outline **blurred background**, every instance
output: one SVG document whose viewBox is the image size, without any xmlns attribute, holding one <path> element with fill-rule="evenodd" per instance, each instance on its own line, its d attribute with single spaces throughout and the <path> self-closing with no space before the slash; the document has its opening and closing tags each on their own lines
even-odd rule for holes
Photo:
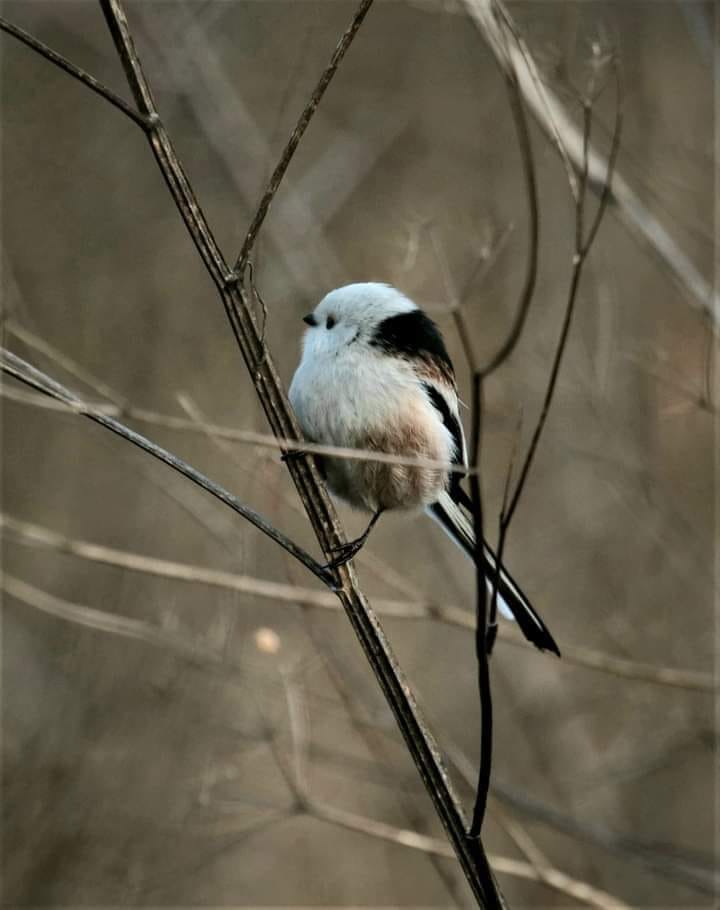
<svg viewBox="0 0 720 910">
<path fill-rule="evenodd" d="M 313 577 L 238 517 L 142 452 L 3 380 L 3 905 L 472 906 L 472 898 L 348 622 Z M 516 644 L 503 630 L 492 661 L 495 713 L 493 789 L 483 840 L 511 906 L 704 907 L 713 904 L 715 808 L 713 712 L 713 336 L 702 298 L 673 279 L 656 247 L 638 242 L 611 207 L 582 277 L 577 312 L 545 437 L 507 544 L 507 561 L 566 653 L 562 661 Z M 91 401 L 116 404 L 125 421 L 221 482 L 315 554 L 318 550 L 278 453 L 230 441 L 202 426 L 268 430 L 217 298 L 138 128 L 108 104 L 6 35 L 2 35 L 3 343 Z M 390 281 L 430 310 L 446 334 L 466 401 L 469 379 L 448 305 L 460 299 L 478 351 L 489 356 L 507 329 L 523 282 L 528 230 L 521 164 L 505 87 L 490 50 L 460 5 L 439 0 L 377 0 L 316 114 L 282 185 L 256 249 L 256 282 L 268 308 L 267 339 L 286 383 L 297 363 L 303 316 L 332 287 L 355 280 Z M 343 0 L 144 1 L 127 4 L 129 21 L 162 115 L 225 255 L 233 262 L 268 175 L 355 6 Z M 617 170 L 709 285 L 714 271 L 714 57 L 718 8 L 703 2 L 531 2 L 509 7 L 547 81 L 579 122 L 568 85 L 583 86 L 594 47 L 619 55 L 624 70 L 626 118 Z M 382 620 L 467 806 L 471 807 L 480 729 L 472 628 L 473 571 L 437 528 L 421 516 L 387 516 L 356 564 L 364 588 L 382 615 L 390 601 L 455 606 L 454 622 L 412 608 Z M 573 244 L 573 205 L 561 159 L 535 124 L 531 126 L 540 193 L 541 244 L 537 296 L 518 350 L 487 385 L 483 484 L 491 538 L 520 415 L 525 447 L 538 413 L 567 295 Z M 2 2 L 2 14 L 130 98 L 99 7 L 86 0 Z M 594 141 L 606 149 L 615 105 L 610 89 L 595 107 Z M 340 509 L 349 534 L 359 533 L 365 519 Z M 184 419 L 183 430 L 162 424 L 167 415 Z"/>
</svg>

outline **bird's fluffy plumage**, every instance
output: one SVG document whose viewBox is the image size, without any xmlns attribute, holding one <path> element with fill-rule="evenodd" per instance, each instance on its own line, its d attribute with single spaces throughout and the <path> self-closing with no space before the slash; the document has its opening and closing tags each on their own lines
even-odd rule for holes
<svg viewBox="0 0 720 910">
<path fill-rule="evenodd" d="M 467 457 L 452 364 L 437 326 L 412 301 L 395 288 L 380 283 L 359 283 L 336 289 L 327 294 L 306 321 L 310 327 L 304 336 L 302 358 L 290 386 L 290 399 L 306 439 L 313 442 L 423 458 L 465 466 Z M 424 507 L 472 558 L 475 550 L 472 523 L 462 511 L 463 492 L 459 485 L 463 472 L 326 457 L 319 460 L 331 490 L 352 505 L 375 513 L 386 510 Z M 511 577 L 503 569 L 499 591 L 500 608 L 516 617 L 525 635 L 540 648 L 559 652 L 551 635 Z M 487 567 L 494 569 L 492 554 L 486 546 L 482 554 Z"/>
<path fill-rule="evenodd" d="M 302 359 L 291 384 L 290 399 L 306 437 L 312 441 L 411 456 L 446 462 L 464 462 L 465 449 L 451 364 L 438 329 L 412 301 L 388 285 L 370 283 L 347 286 L 328 293 L 312 314 L 315 322 L 305 334 Z M 331 490 L 355 507 L 369 510 L 424 507 L 435 501 L 448 483 L 448 471 L 325 457 L 322 464 Z"/>
</svg>

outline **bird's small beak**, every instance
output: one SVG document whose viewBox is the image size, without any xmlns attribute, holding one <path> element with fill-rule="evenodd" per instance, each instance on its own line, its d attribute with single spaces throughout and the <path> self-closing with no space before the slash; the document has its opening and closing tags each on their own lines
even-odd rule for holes
<svg viewBox="0 0 720 910">
<path fill-rule="evenodd" d="M 313 327 L 317 326 L 317 320 L 313 314 L 309 314 L 303 317 L 303 321 L 309 326 Z"/>
</svg>

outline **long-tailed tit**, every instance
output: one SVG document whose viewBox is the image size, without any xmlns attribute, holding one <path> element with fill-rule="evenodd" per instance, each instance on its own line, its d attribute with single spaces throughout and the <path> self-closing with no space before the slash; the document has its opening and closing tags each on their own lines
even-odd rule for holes
<svg viewBox="0 0 720 910">
<path fill-rule="evenodd" d="M 291 384 L 290 399 L 305 437 L 310 442 L 410 456 L 467 467 L 467 452 L 459 410 L 453 367 L 437 325 L 405 295 L 385 283 L 357 283 L 331 291 L 304 320 L 309 327 L 304 336 L 302 357 Z M 318 461 L 331 491 L 354 507 L 373 513 L 365 534 L 342 549 L 336 564 L 353 557 L 359 550 L 384 510 L 423 508 L 472 559 L 476 552 L 469 497 L 459 485 L 463 474 L 442 469 L 322 456 Z M 550 632 L 513 579 L 503 568 L 498 589 L 498 606 L 506 616 L 514 617 L 525 636 L 540 649 L 560 653 Z M 495 556 L 485 541 L 482 550 L 489 580 L 495 578 Z"/>
</svg>

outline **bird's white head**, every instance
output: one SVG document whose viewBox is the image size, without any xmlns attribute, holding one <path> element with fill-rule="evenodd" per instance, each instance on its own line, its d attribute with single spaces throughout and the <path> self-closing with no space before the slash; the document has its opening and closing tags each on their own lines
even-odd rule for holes
<svg viewBox="0 0 720 910">
<path fill-rule="evenodd" d="M 386 284 L 374 282 L 352 284 L 335 289 L 326 295 L 311 314 L 303 318 L 309 327 L 304 336 L 303 357 L 314 357 L 336 353 L 350 345 L 370 344 L 382 322 L 392 317 L 416 310 L 417 306 L 398 290 Z"/>
</svg>

